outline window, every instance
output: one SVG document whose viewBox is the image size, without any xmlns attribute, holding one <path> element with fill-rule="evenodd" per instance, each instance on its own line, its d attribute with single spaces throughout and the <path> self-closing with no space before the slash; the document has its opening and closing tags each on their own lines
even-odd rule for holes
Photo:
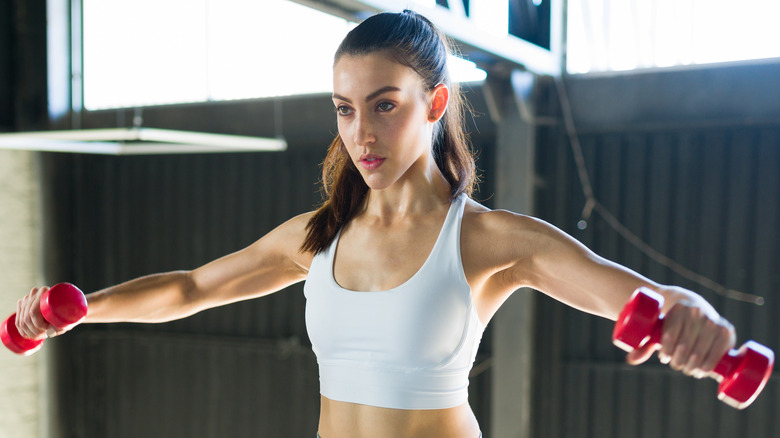
<svg viewBox="0 0 780 438">
<path fill-rule="evenodd" d="M 780 3 L 775 0 L 747 0 L 739 2 L 720 0 L 568 0 L 567 69 L 569 73 L 580 73 L 631 70 L 641 68 L 667 67 L 780 57 L 780 27 L 775 23 L 780 11 Z"/>
<path fill-rule="evenodd" d="M 328 92 L 332 89 L 332 57 L 339 43 L 355 24 L 287 0 L 83 0 L 83 21 L 84 105 L 88 110 L 162 104 L 250 98 Z M 466 80 L 482 80 L 486 74 L 463 60 L 455 63 L 466 69 Z"/>
</svg>

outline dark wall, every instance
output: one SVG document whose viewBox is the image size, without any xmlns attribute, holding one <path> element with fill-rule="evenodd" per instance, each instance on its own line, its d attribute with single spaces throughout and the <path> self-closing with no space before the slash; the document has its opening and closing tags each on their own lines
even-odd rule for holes
<svg viewBox="0 0 780 438">
<path fill-rule="evenodd" d="M 258 436 L 261 432 L 282 436 L 305 436 L 315 434 L 319 401 L 317 371 L 304 326 L 302 288 L 299 284 L 271 296 L 208 311 L 180 321 L 158 325 L 126 324 L 82 326 L 57 342 L 57 383 L 61 401 L 57 404 L 60 436 L 96 437 L 179 436 Z M 315 185 L 319 158 L 313 153 L 290 152 L 179 156 L 109 157 L 67 154 L 45 154 L 40 158 L 49 191 L 45 215 L 49 217 L 47 278 L 56 281 L 72 281 L 88 292 L 142 275 L 178 269 L 190 269 L 248 245 L 291 216 L 310 210 L 320 199 Z"/>
<path fill-rule="evenodd" d="M 13 125 L 12 106 L 12 73 L 11 69 L 12 61 L 12 41 L 13 37 L 12 26 L 12 4 L 10 0 L 0 0 L 0 131 L 7 130 Z"/>
<path fill-rule="evenodd" d="M 45 129 L 47 125 L 47 108 L 46 51 L 46 2 L 42 0 L 25 1 L 21 0 L 0 0 L 0 132 L 28 129 Z"/>
<path fill-rule="evenodd" d="M 702 294 L 736 327 L 739 344 L 753 338 L 778 352 L 780 337 L 775 322 L 780 315 L 780 270 L 776 269 L 780 246 L 780 124 L 771 122 L 777 115 L 777 103 L 768 99 L 750 100 L 764 85 L 768 92 L 777 86 L 771 81 L 756 81 L 757 77 L 769 78 L 760 69 L 748 68 L 744 76 L 726 76 L 740 68 L 711 72 L 685 72 L 617 77 L 611 85 L 606 78 L 572 80 L 569 85 L 584 154 L 596 198 L 631 230 L 654 248 L 688 268 L 730 288 L 762 296 L 765 300 L 763 307 L 727 298 L 682 277 L 644 254 L 616 233 L 603 218 L 594 213 L 585 230 L 577 229 L 585 201 L 567 136 L 562 126 L 540 128 L 537 167 L 541 183 L 537 195 L 537 214 L 566 230 L 601 255 L 625 265 L 657 281 L 684 286 Z M 743 412 L 735 410 L 716 400 L 717 384 L 712 379 L 694 380 L 660 365 L 655 357 L 639 368 L 624 365 L 624 353 L 611 345 L 612 322 L 577 312 L 545 297 L 539 301 L 537 331 L 541 334 L 535 356 L 537 406 L 534 437 L 651 437 L 778 436 L 780 428 L 776 415 L 780 400 L 777 372 L 756 402 Z M 701 105 L 699 114 L 691 106 L 678 103 L 698 100 Z M 745 109 L 763 106 L 762 111 Z M 709 89 L 713 81 L 721 86 Z"/>
<path fill-rule="evenodd" d="M 780 125 L 780 99 L 775 98 L 780 94 L 780 62 L 775 59 L 708 66 L 671 68 L 627 73 L 569 76 L 566 81 L 577 127 L 582 132 L 616 132 L 628 130 L 653 130 L 676 128 L 765 125 Z"/>
</svg>

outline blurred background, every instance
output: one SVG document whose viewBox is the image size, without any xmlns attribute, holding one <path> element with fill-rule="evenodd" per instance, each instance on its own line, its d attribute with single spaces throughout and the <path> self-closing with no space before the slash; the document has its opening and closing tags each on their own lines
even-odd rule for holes
<svg viewBox="0 0 780 438">
<path fill-rule="evenodd" d="M 737 327 L 739 345 L 750 338 L 780 351 L 780 267 L 780 29 L 772 21 L 780 11 L 775 1 L 446 0 L 414 1 L 368 0 L 0 0 L 0 279 L 0 309 L 12 314 L 17 299 L 36 286 L 68 281 L 88 292 L 149 273 L 192 268 L 248 245 L 290 217 L 319 206 L 319 166 L 337 129 L 330 96 L 332 55 L 340 40 L 357 22 L 378 11 L 412 8 L 432 19 L 458 46 L 453 71 L 473 110 L 466 120 L 482 177 L 476 199 L 488 206 L 537 216 L 565 230 L 598 253 L 659 281 L 698 291 Z M 0 438 L 117 437 L 310 437 L 315 434 L 319 407 L 317 366 L 305 329 L 302 284 L 267 297 L 207 311 L 167 324 L 82 325 L 27 358 L 0 350 Z M 470 401 L 487 437 L 779 437 L 780 389 L 776 372 L 755 404 L 738 412 L 716 400 L 716 381 L 690 379 L 652 360 L 638 368 L 624 365 L 624 353 L 611 345 L 612 322 L 575 311 L 535 291 L 519 290 L 488 325 L 471 378 Z M 230 137 L 194 145 L 193 132 L 277 140 L 284 148 L 224 150 Z M 157 128 L 183 135 L 179 141 L 118 140 L 111 135 Z M 100 128 L 98 139 L 83 136 Z"/>
</svg>

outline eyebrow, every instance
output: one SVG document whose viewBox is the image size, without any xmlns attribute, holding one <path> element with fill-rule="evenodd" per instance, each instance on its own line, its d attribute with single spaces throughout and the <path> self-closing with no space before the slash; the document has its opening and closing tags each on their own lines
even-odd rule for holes
<svg viewBox="0 0 780 438">
<path fill-rule="evenodd" d="M 401 91 L 401 89 L 397 87 L 393 86 L 386 86 L 379 89 L 368 95 L 365 99 L 366 102 L 370 101 L 384 93 L 396 91 Z M 345 101 L 349 103 L 353 103 L 350 99 L 340 95 L 336 93 L 333 93 L 333 98 Z"/>
</svg>

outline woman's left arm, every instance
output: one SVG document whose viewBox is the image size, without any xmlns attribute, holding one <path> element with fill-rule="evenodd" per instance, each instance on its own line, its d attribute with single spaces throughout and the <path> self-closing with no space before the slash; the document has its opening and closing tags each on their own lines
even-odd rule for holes
<svg viewBox="0 0 780 438">
<path fill-rule="evenodd" d="M 615 320 L 633 292 L 640 287 L 645 286 L 665 296 L 663 332 L 659 354 L 661 361 L 686 374 L 701 377 L 714 369 L 718 361 L 737 342 L 734 328 L 700 295 L 680 287 L 659 284 L 627 268 L 599 256 L 570 236 L 546 222 L 525 216 L 504 212 L 504 220 L 512 223 L 512 230 L 505 230 L 515 238 L 503 240 L 516 248 L 507 252 L 515 255 L 515 260 L 509 264 L 503 276 L 513 282 L 512 287 L 531 287 L 575 308 L 610 319 Z M 636 364 L 646 361 L 656 349 L 650 347 L 636 350 L 628 355 L 628 362 Z"/>
</svg>

